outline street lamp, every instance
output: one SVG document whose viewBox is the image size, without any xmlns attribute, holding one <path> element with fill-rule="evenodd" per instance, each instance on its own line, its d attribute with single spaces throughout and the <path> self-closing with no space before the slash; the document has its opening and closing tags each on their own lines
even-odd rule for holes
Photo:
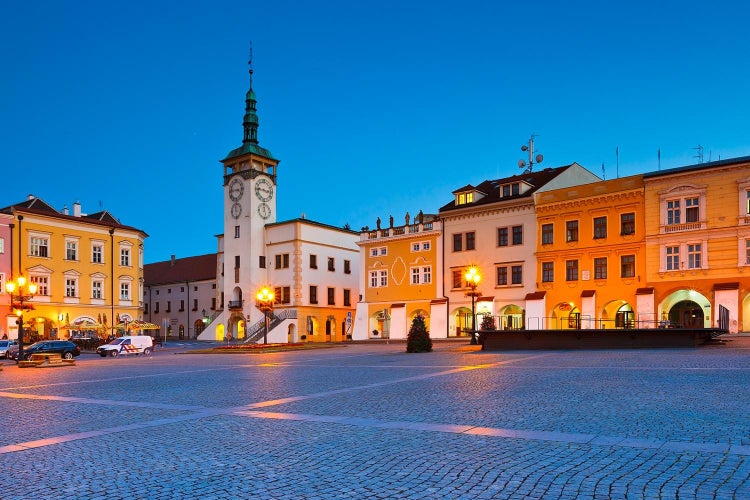
<svg viewBox="0 0 750 500">
<path fill-rule="evenodd" d="M 10 293 L 11 301 L 11 308 L 14 309 L 17 316 L 18 332 L 18 361 L 23 360 L 23 312 L 33 309 L 33 305 L 27 303 L 29 302 L 37 292 L 37 285 L 33 283 L 27 283 L 25 276 L 18 276 L 15 281 L 6 282 L 6 290 Z"/>
<path fill-rule="evenodd" d="M 268 312 L 273 310 L 274 297 L 274 293 L 269 287 L 264 287 L 256 295 L 257 302 L 256 306 L 264 313 L 264 344 L 267 344 L 267 336 L 269 327 L 268 322 Z"/>
<path fill-rule="evenodd" d="M 475 314 L 475 300 L 481 293 L 476 291 L 481 278 L 478 270 L 474 265 L 467 270 L 465 277 L 466 281 L 470 287 L 470 291 L 466 292 L 465 296 L 471 297 L 471 309 L 472 319 L 471 324 L 472 336 L 470 344 L 477 344 L 476 333 L 476 327 L 475 323 L 476 319 Z"/>
</svg>

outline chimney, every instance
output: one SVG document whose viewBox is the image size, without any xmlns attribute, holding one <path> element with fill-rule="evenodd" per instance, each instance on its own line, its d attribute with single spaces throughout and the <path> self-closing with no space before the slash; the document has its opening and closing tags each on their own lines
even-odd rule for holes
<svg viewBox="0 0 750 500">
<path fill-rule="evenodd" d="M 67 205 L 63 207 L 62 212 L 63 215 L 69 215 L 69 210 L 67 206 Z"/>
<path fill-rule="evenodd" d="M 36 197 L 32 194 L 28 194 L 27 196 L 27 200 L 30 201 L 35 199 Z"/>
<path fill-rule="evenodd" d="M 73 216 L 77 217 L 81 217 L 81 205 L 79 201 L 77 201 L 73 203 Z"/>
<path fill-rule="evenodd" d="M 175 255 L 171 255 L 171 260 L 170 267 L 173 267 L 175 263 Z"/>
</svg>

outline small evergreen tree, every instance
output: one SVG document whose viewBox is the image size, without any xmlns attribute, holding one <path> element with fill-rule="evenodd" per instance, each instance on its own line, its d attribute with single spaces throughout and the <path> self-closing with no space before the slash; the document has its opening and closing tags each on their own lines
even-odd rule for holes
<svg viewBox="0 0 750 500">
<path fill-rule="evenodd" d="M 422 352 L 432 352 L 432 343 L 428 331 L 426 327 L 424 318 L 421 314 L 417 314 L 414 318 L 407 337 L 407 353 Z"/>
</svg>

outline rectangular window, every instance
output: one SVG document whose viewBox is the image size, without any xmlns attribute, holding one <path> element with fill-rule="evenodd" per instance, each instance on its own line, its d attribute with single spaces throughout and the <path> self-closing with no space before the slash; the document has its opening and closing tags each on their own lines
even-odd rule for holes
<svg viewBox="0 0 750 500">
<path fill-rule="evenodd" d="M 507 197 L 510 196 L 510 185 L 503 185 L 502 188 L 503 197 Z"/>
<path fill-rule="evenodd" d="M 66 241 L 66 260 L 77 261 L 77 242 L 73 241 Z"/>
<path fill-rule="evenodd" d="M 698 196 L 693 198 L 688 198 L 685 200 L 686 210 L 685 219 L 687 223 L 695 222 L 699 222 L 699 200 Z"/>
<path fill-rule="evenodd" d="M 566 242 L 574 242 L 578 241 L 578 221 L 577 220 L 573 221 L 566 221 Z"/>
<path fill-rule="evenodd" d="M 198 309 L 198 299 L 193 299 L 193 302 L 192 311 L 197 311 Z"/>
<path fill-rule="evenodd" d="M 159 313 L 159 303 L 158 301 L 154 303 L 154 314 Z"/>
<path fill-rule="evenodd" d="M 466 250 L 474 250 L 475 248 L 475 232 L 467 232 L 466 235 Z"/>
<path fill-rule="evenodd" d="M 234 267 L 235 269 L 239 269 L 240 267 L 241 260 L 239 255 L 236 255 L 234 259 Z M 167 293 L 171 293 L 171 289 L 170 291 Z"/>
<path fill-rule="evenodd" d="M 542 244 L 545 245 L 553 244 L 553 224 L 549 223 L 550 224 L 542 224 L 542 233 L 541 235 L 542 239 Z"/>
<path fill-rule="evenodd" d="M 330 256 L 327 260 L 327 267 L 328 271 L 335 271 L 335 259 L 331 257 Z"/>
<path fill-rule="evenodd" d="M 384 256 L 387 255 L 387 247 L 381 247 L 380 250 L 380 256 Z"/>
<path fill-rule="evenodd" d="M 497 270 L 497 278 L 496 282 L 497 286 L 504 286 L 508 284 L 508 271 L 507 267 L 498 267 Z"/>
<path fill-rule="evenodd" d="M 463 278 L 462 274 L 462 270 L 453 270 L 452 273 L 452 288 L 456 289 L 461 288 L 462 288 Z"/>
<path fill-rule="evenodd" d="M 377 257 L 378 255 L 378 248 L 372 248 L 370 252 L 370 256 L 373 257 Z"/>
<path fill-rule="evenodd" d="M 335 305 L 335 288 L 331 287 L 328 287 L 327 290 L 327 304 L 330 305 Z"/>
<path fill-rule="evenodd" d="M 497 246 L 508 246 L 508 230 L 507 226 L 502 228 L 498 228 L 497 231 Z"/>
<path fill-rule="evenodd" d="M 511 267 L 511 284 L 518 285 L 523 283 L 523 274 L 521 265 L 515 265 Z"/>
<path fill-rule="evenodd" d="M 41 257 L 48 257 L 48 238 L 32 237 L 31 238 L 30 252 L 32 256 Z"/>
<path fill-rule="evenodd" d="M 1 254 L 5 253 L 5 249 L 4 242 L 5 242 L 4 238 L 0 238 L 0 254 Z"/>
<path fill-rule="evenodd" d="M 512 244 L 515 245 L 522 245 L 523 243 L 523 226 L 513 226 L 512 229 Z"/>
<path fill-rule="evenodd" d="M 351 290 L 347 289 L 344 289 L 344 293 L 343 300 L 344 304 L 342 304 L 346 307 L 350 307 L 351 305 Z"/>
<path fill-rule="evenodd" d="M 631 212 L 621 214 L 621 235 L 630 235 L 635 234 L 635 213 Z"/>
<path fill-rule="evenodd" d="M 316 304 L 318 303 L 317 290 L 317 286 L 311 285 L 309 288 L 309 299 L 311 304 Z"/>
<path fill-rule="evenodd" d="M 701 244 L 688 244 L 688 269 L 697 269 L 701 268 Z"/>
<path fill-rule="evenodd" d="M 431 247 L 431 246 L 430 242 L 423 242 L 422 245 L 422 250 L 425 251 L 429 251 Z"/>
<path fill-rule="evenodd" d="M 666 270 L 679 270 L 679 246 L 667 246 L 666 249 Z"/>
<path fill-rule="evenodd" d="M 459 252 L 463 250 L 463 236 L 460 232 L 459 234 L 454 234 L 453 237 L 453 251 L 455 252 Z"/>
<path fill-rule="evenodd" d="M 185 302 L 183 298 L 181 301 L 180 299 L 180 307 L 178 311 L 179 312 L 184 312 L 185 308 Z"/>
<path fill-rule="evenodd" d="M 388 277 L 387 270 L 381 270 L 380 273 L 380 287 L 384 287 L 388 286 Z"/>
<path fill-rule="evenodd" d="M 77 280 L 75 279 L 66 279 L 66 297 L 76 297 L 77 295 L 76 291 L 77 287 Z"/>
<path fill-rule="evenodd" d="M 667 200 L 667 224 L 670 225 L 676 224 L 680 224 L 680 200 Z"/>
<path fill-rule="evenodd" d="M 411 269 L 411 284 L 419 284 L 420 282 L 420 267 L 416 267 Z"/>
<path fill-rule="evenodd" d="M 264 256 L 259 256 L 259 268 L 263 269 L 266 268 L 266 257 Z"/>
<path fill-rule="evenodd" d="M 607 237 L 607 217 L 595 217 L 593 221 L 594 223 L 594 239 L 602 239 Z"/>
<path fill-rule="evenodd" d="M 99 244 L 96 244 L 92 246 L 92 263 L 102 263 L 103 261 L 103 246 Z"/>
<path fill-rule="evenodd" d="M 351 274 L 351 264 L 350 260 L 344 260 L 344 273 L 347 274 Z"/>
<path fill-rule="evenodd" d="M 288 268 L 289 266 L 289 255 L 290 254 L 287 253 L 283 254 L 279 254 L 275 255 L 275 268 L 277 269 Z"/>
<path fill-rule="evenodd" d="M 412 246 L 412 252 L 416 252 L 420 251 L 421 247 L 420 243 L 413 243 Z"/>
<path fill-rule="evenodd" d="M 625 255 L 621 257 L 621 277 L 626 278 L 635 277 L 635 255 Z"/>
<path fill-rule="evenodd" d="M 317 255 L 313 254 L 312 253 L 309 257 L 309 267 L 312 269 L 317 269 Z"/>
<path fill-rule="evenodd" d="M 123 266 L 130 266 L 130 250 L 127 248 L 121 248 L 120 253 L 121 261 L 120 265 Z"/>
<path fill-rule="evenodd" d="M 123 300 L 130 300 L 130 288 L 129 283 L 121 283 L 120 286 L 120 299 Z"/>
<path fill-rule="evenodd" d="M 100 281 L 93 281 L 92 284 L 92 299 L 102 299 L 103 297 L 102 291 L 103 287 L 103 283 Z"/>
<path fill-rule="evenodd" d="M 566 260 L 566 281 L 578 281 L 578 260 Z"/>
<path fill-rule="evenodd" d="M 290 299 L 290 287 L 275 287 L 274 292 L 274 304 L 289 304 L 291 300 Z"/>
<path fill-rule="evenodd" d="M 542 262 L 542 282 L 554 282 L 554 262 Z"/>
<path fill-rule="evenodd" d="M 374 288 L 378 287 L 378 272 L 376 271 L 370 271 L 369 275 L 370 277 L 370 288 Z"/>
<path fill-rule="evenodd" d="M 234 238 L 240 238 L 240 226 L 238 225 L 234 227 Z"/>
<path fill-rule="evenodd" d="M 422 268 L 422 283 L 427 284 L 431 283 L 431 266 L 426 266 Z"/>
<path fill-rule="evenodd" d="M 607 257 L 602 257 L 600 258 L 594 258 L 594 279 L 607 279 Z"/>
<path fill-rule="evenodd" d="M 745 240 L 746 242 L 746 251 L 745 249 L 746 257 L 746 264 L 749 265 L 750 265 L 750 240 Z"/>
<path fill-rule="evenodd" d="M 170 313 L 171 311 L 171 301 L 167 301 L 166 305 L 166 309 L 165 311 L 166 313 Z"/>
</svg>

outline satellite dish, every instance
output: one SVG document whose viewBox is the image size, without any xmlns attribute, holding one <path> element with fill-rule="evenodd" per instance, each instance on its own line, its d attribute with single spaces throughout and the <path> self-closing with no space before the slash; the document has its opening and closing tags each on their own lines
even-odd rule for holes
<svg viewBox="0 0 750 500">
<path fill-rule="evenodd" d="M 524 145 L 521 148 L 522 151 L 526 151 L 528 150 L 528 146 Z"/>
<path fill-rule="evenodd" d="M 537 163 L 541 163 L 543 160 L 543 155 L 541 154 L 537 154 L 539 155 L 536 155 L 535 159 Z"/>
<path fill-rule="evenodd" d="M 526 165 L 525 161 L 522 159 L 521 158 L 518 162 L 518 167 L 520 168 L 524 168 Z"/>
</svg>

